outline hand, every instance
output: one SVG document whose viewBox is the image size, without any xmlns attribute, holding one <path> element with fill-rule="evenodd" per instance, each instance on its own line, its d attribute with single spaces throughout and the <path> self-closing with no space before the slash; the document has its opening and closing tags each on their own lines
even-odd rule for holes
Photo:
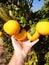
<svg viewBox="0 0 49 65">
<path fill-rule="evenodd" d="M 32 46 L 36 44 L 39 40 L 39 39 L 36 40 L 32 42 L 29 41 L 31 40 L 21 42 L 16 40 L 15 40 L 14 36 L 11 37 L 13 48 L 14 46 L 14 55 L 13 55 L 11 60 L 10 61 L 8 65 L 24 65 L 24 60 L 26 57 Z"/>
<path fill-rule="evenodd" d="M 11 38 L 14 49 L 15 56 L 16 55 L 19 59 L 20 57 L 24 59 L 25 59 L 25 58 L 33 45 L 34 45 L 40 40 L 38 39 L 32 42 L 30 42 L 30 40 L 25 41 L 21 42 L 16 40 L 15 39 L 13 35 Z"/>
</svg>

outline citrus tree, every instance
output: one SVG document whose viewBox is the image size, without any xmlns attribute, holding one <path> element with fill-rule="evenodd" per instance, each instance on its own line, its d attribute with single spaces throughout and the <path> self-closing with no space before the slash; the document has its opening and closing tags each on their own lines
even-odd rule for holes
<svg viewBox="0 0 49 65">
<path fill-rule="evenodd" d="M 24 28 L 27 32 L 29 30 L 31 34 L 34 33 L 35 29 L 34 27 L 38 21 L 42 20 L 43 19 L 47 20 L 45 19 L 49 20 L 49 5 L 48 7 L 49 1 L 45 1 L 45 3 L 41 10 L 38 11 L 33 13 L 33 10 L 32 12 L 31 8 L 33 5 L 33 1 L 35 0 L 5 0 L 6 2 L 6 3 L 2 0 L 0 0 L 1 1 L 0 6 L 0 31 L 2 31 L 2 38 L 4 42 L 4 46 L 6 49 L 6 63 L 8 63 L 10 58 L 11 58 L 11 57 L 13 53 L 13 47 L 12 47 L 10 35 L 8 35 L 8 34 L 4 32 L 3 27 L 4 23 L 9 20 L 11 19 L 12 20 L 17 20 L 20 25 L 21 29 Z M 49 36 L 43 36 L 41 35 L 39 39 L 40 39 L 38 43 L 34 46 L 33 47 L 25 60 L 25 65 L 45 65 L 43 64 L 48 65 L 49 65 L 49 58 L 48 60 L 49 56 L 48 54 L 49 52 Z"/>
</svg>

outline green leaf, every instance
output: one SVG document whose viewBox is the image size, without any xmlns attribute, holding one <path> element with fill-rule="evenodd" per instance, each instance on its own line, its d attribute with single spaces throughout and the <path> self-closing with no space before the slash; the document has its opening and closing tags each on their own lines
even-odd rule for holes
<svg viewBox="0 0 49 65">
<path fill-rule="evenodd" d="M 37 30 L 35 29 L 35 25 L 33 24 L 29 30 L 29 32 L 32 36 L 35 32 Z"/>
<path fill-rule="evenodd" d="M 32 21 L 30 20 L 29 19 L 29 24 L 32 25 Z"/>
<path fill-rule="evenodd" d="M 49 63 L 45 63 L 44 65 L 49 65 Z"/>
<path fill-rule="evenodd" d="M 21 23 L 26 23 L 26 18 L 22 16 L 20 22 Z"/>
<path fill-rule="evenodd" d="M 49 64 L 49 53 L 48 51 L 45 55 L 45 59 L 47 63 L 48 62 Z"/>
</svg>

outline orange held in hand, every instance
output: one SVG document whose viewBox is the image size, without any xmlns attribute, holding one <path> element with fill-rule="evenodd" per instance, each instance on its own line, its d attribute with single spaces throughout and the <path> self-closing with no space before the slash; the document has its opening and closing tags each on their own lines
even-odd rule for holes
<svg viewBox="0 0 49 65">
<path fill-rule="evenodd" d="M 36 27 L 35 24 L 32 24 L 32 25 L 28 31 L 27 32 L 27 38 L 31 41 L 33 41 L 39 38 L 40 34 L 36 31 Z"/>
<path fill-rule="evenodd" d="M 20 33 L 14 35 L 15 39 L 19 41 L 24 41 L 25 40 L 27 35 L 26 34 L 26 30 L 24 29 L 22 29 Z"/>
<path fill-rule="evenodd" d="M 49 35 L 49 22 L 47 20 L 43 20 L 43 21 L 38 22 L 36 26 L 36 29 L 38 32 L 39 33 L 42 35 Z"/>
<path fill-rule="evenodd" d="M 31 41 L 33 41 L 39 38 L 40 34 L 36 31 L 35 32 L 32 36 L 28 31 L 27 34 L 27 38 Z"/>
<path fill-rule="evenodd" d="M 6 22 L 3 27 L 4 30 L 7 34 L 12 35 L 16 33 L 17 34 L 18 34 L 20 30 L 20 26 L 18 22 L 14 20 L 10 20 Z"/>
</svg>

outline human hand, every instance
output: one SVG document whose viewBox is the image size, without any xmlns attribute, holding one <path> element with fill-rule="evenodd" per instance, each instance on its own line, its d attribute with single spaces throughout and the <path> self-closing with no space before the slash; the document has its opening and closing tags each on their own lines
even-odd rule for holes
<svg viewBox="0 0 49 65">
<path fill-rule="evenodd" d="M 15 40 L 14 36 L 11 37 L 13 48 L 14 46 L 14 53 L 16 56 L 16 57 L 20 59 L 21 58 L 25 59 L 25 58 L 33 45 L 34 45 L 40 40 L 38 39 L 32 42 L 29 41 L 31 40 L 24 41 L 22 42 Z"/>
<path fill-rule="evenodd" d="M 14 46 L 14 55 L 13 55 L 11 60 L 10 61 L 8 65 L 24 65 L 24 60 L 26 57 L 28 53 L 32 46 L 36 44 L 39 40 L 39 39 L 36 40 L 32 42 L 30 42 L 30 40 L 25 41 L 21 42 L 16 40 L 15 39 L 13 35 L 11 37 L 13 48 Z"/>
</svg>

